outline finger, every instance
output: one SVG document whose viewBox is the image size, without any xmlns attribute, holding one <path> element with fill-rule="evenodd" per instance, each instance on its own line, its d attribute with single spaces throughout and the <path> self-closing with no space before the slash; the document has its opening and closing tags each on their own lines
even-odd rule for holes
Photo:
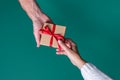
<svg viewBox="0 0 120 80">
<path fill-rule="evenodd" d="M 65 52 L 66 51 L 56 51 L 56 54 L 59 55 L 66 55 Z"/>
<path fill-rule="evenodd" d="M 76 45 L 72 40 L 68 38 L 67 41 L 70 42 L 72 46 L 76 46 Z"/>
<path fill-rule="evenodd" d="M 65 54 L 57 53 L 55 54 L 59 55 L 63 55 Z"/>
<path fill-rule="evenodd" d="M 65 45 L 69 48 L 71 49 L 71 46 L 69 42 L 65 42 Z M 63 51 L 63 49 L 56 49 L 56 51 Z"/>
<path fill-rule="evenodd" d="M 40 37 L 41 37 L 39 33 L 40 32 L 36 30 L 35 32 L 34 30 L 34 35 L 37 45 L 38 48 L 40 45 Z"/>
<path fill-rule="evenodd" d="M 67 47 L 63 41 L 59 40 L 58 41 L 58 42 L 62 49 L 67 53 L 69 53 L 71 50 Z"/>
<path fill-rule="evenodd" d="M 70 39 L 67 40 L 71 43 L 72 47 L 72 49 L 73 51 L 77 52 L 77 47 L 75 43 Z"/>
<path fill-rule="evenodd" d="M 63 51 L 63 49 L 56 49 L 56 51 Z"/>
<path fill-rule="evenodd" d="M 56 49 L 56 54 L 62 54 L 66 55 L 64 50 L 62 50 Z"/>
<path fill-rule="evenodd" d="M 56 52 L 66 52 L 63 50 L 56 50 Z"/>
<path fill-rule="evenodd" d="M 72 47 L 70 42 L 69 41 L 65 41 L 65 44 L 70 50 L 71 48 Z"/>
<path fill-rule="evenodd" d="M 61 51 L 55 51 L 58 52 L 66 52 L 63 50 Z"/>
</svg>

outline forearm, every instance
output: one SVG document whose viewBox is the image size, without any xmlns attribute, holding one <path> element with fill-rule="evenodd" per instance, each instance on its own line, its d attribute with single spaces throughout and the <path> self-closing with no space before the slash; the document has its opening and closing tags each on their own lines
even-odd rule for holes
<svg viewBox="0 0 120 80">
<path fill-rule="evenodd" d="M 97 68 L 92 64 L 88 63 L 87 63 L 85 64 L 84 64 L 80 70 L 81 70 L 82 75 L 84 79 L 85 80 L 114 80 L 108 76 Z"/>
<path fill-rule="evenodd" d="M 81 58 L 78 59 L 78 63 L 77 67 L 80 69 L 83 67 L 86 62 L 86 61 Z"/>
<path fill-rule="evenodd" d="M 40 19 L 40 16 L 44 15 L 43 14 L 43 13 L 37 4 L 35 0 L 19 0 L 20 3 L 22 7 L 28 15 L 33 22 Z"/>
<path fill-rule="evenodd" d="M 70 60 L 71 60 L 72 64 L 79 68 L 80 70 L 82 67 L 86 62 L 85 60 L 80 57 L 79 53 L 78 53 L 71 51 L 68 56 L 68 53 L 67 55 Z"/>
<path fill-rule="evenodd" d="M 71 62 L 75 64 L 73 65 L 76 65 L 81 71 L 82 75 L 84 79 L 85 80 L 112 80 L 112 79 L 101 71 L 93 65 L 89 63 L 88 63 L 84 60 L 77 54 L 72 55 L 71 53 L 68 57 L 71 58 L 69 59 L 73 61 Z"/>
<path fill-rule="evenodd" d="M 78 58 L 78 62 L 77 60 L 78 64 L 77 66 L 81 71 L 82 75 L 84 79 L 85 80 L 113 80 L 111 78 L 97 68 L 92 64 L 88 63 L 81 58 Z"/>
</svg>

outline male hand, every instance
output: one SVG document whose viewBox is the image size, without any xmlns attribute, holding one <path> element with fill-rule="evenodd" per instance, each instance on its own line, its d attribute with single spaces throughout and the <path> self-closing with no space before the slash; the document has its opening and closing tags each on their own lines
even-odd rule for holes
<svg viewBox="0 0 120 80">
<path fill-rule="evenodd" d="M 41 8 L 39 6 L 36 1 L 37 0 L 19 0 L 19 2 L 21 5 L 23 9 L 27 14 L 29 16 L 33 23 L 33 31 L 37 45 L 38 48 L 40 45 L 40 35 L 39 31 L 42 27 L 44 23 L 49 22 L 47 23 L 52 23 L 52 22 L 48 16 L 42 12 Z"/>
<path fill-rule="evenodd" d="M 38 48 L 40 45 L 40 43 L 41 35 L 39 30 L 41 29 L 44 24 L 44 23 L 49 22 L 47 23 L 52 23 L 51 19 L 47 16 L 47 15 L 43 14 L 39 17 L 39 21 L 38 19 L 34 21 L 33 22 L 33 32 L 36 42 Z"/>
</svg>

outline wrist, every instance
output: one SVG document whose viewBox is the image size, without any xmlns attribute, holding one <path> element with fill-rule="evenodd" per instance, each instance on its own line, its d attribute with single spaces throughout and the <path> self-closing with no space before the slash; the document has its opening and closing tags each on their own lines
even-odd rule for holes
<svg viewBox="0 0 120 80">
<path fill-rule="evenodd" d="M 42 21 L 39 19 L 33 19 L 32 22 L 34 27 L 38 27 L 42 25 Z"/>
<path fill-rule="evenodd" d="M 38 31 L 42 28 L 43 24 L 38 20 L 39 21 L 33 21 L 33 28 L 34 32 Z"/>
<path fill-rule="evenodd" d="M 77 65 L 77 66 L 80 70 L 84 64 L 87 62 L 81 58 L 80 58 Z"/>
</svg>

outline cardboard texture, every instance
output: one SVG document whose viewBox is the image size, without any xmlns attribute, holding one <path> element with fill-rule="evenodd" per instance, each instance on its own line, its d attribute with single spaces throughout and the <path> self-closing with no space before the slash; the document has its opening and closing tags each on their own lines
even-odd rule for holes
<svg viewBox="0 0 120 80">
<path fill-rule="evenodd" d="M 41 37 L 40 44 L 46 46 L 50 46 L 50 43 L 51 35 L 43 34 L 41 34 Z M 65 35 L 66 27 L 65 26 L 57 25 L 56 26 L 54 34 L 59 34 L 63 36 Z M 51 47 L 56 48 L 58 48 L 58 44 L 56 39 L 53 37 L 53 43 Z M 44 30 L 45 28 L 45 27 L 47 24 L 51 31 L 52 31 L 53 24 L 47 23 L 45 23 L 43 27 Z"/>
</svg>

